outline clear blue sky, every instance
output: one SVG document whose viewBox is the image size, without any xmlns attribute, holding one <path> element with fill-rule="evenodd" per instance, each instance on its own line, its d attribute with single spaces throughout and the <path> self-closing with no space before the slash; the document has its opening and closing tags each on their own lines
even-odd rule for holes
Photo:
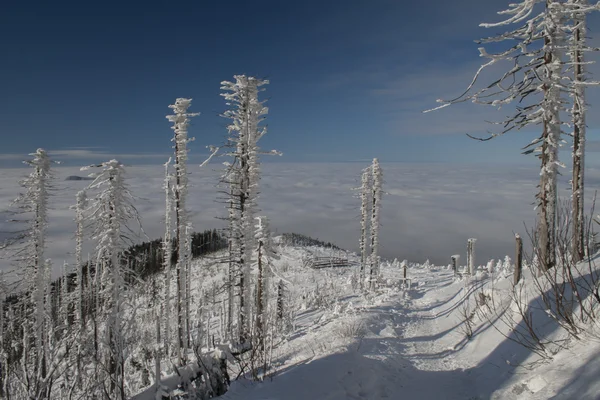
<svg viewBox="0 0 600 400">
<path fill-rule="evenodd" d="M 128 162 L 164 162 L 162 155 L 169 152 L 171 131 L 165 116 L 176 97 L 193 97 L 192 111 L 200 112 L 189 132 L 196 137 L 191 154 L 201 154 L 205 145 L 223 142 L 226 120 L 218 116 L 226 107 L 220 93 L 220 81 L 231 80 L 234 74 L 248 74 L 272 80 L 265 93 L 270 109 L 268 117 L 269 134 L 261 141 L 263 148 L 281 150 L 288 161 L 352 161 L 380 157 L 383 161 L 448 162 L 529 161 L 518 150 L 534 136 L 518 133 L 489 144 L 468 140 L 463 133 L 485 134 L 487 111 L 479 108 L 458 107 L 424 115 L 420 111 L 436 105 L 435 98 L 455 96 L 465 87 L 480 61 L 474 39 L 495 33 L 478 27 L 479 22 L 498 20 L 495 12 L 508 6 L 508 0 L 401 1 L 395 0 L 299 1 L 163 1 L 38 1 L 5 1 L 0 16 L 0 132 L 4 162 L 40 147 L 63 152 L 63 157 L 118 154 Z"/>
</svg>

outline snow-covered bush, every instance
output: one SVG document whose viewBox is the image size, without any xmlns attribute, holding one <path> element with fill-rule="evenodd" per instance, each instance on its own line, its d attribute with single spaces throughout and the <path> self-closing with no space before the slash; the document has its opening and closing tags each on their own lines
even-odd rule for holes
<svg viewBox="0 0 600 400">
<path fill-rule="evenodd" d="M 344 339 L 360 339 L 364 338 L 368 334 L 368 330 L 364 322 L 360 317 L 356 316 L 357 317 L 350 317 L 340 318 L 336 323 L 334 330 L 335 335 L 339 338 Z"/>
</svg>

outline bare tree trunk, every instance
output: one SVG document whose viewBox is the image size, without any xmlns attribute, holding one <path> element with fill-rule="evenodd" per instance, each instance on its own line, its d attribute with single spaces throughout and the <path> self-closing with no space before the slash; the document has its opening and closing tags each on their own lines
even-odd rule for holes
<svg viewBox="0 0 600 400">
<path fill-rule="evenodd" d="M 277 317 L 279 320 L 283 319 L 284 307 L 283 301 L 284 291 L 284 285 L 282 280 L 280 280 L 278 285 L 277 300 Z"/>
<path fill-rule="evenodd" d="M 5 371 L 8 367 L 7 363 L 5 359 L 4 350 L 5 343 L 4 318 L 4 293 L 0 293 L 0 398 L 4 398 L 6 396 L 4 388 L 4 384 L 6 371 Z M 2 277 L 0 272 L 0 286 L 2 283 Z"/>
<path fill-rule="evenodd" d="M 240 161 L 241 174 L 239 184 L 240 184 L 239 201 L 240 218 L 238 222 L 239 226 L 239 245 L 240 256 L 238 265 L 240 277 L 240 285 L 239 289 L 240 301 L 240 311 L 239 325 L 240 343 L 244 343 L 248 337 L 249 312 L 250 299 L 247 298 L 248 293 L 249 277 L 247 273 L 246 263 L 250 261 L 246 260 L 248 250 L 247 245 L 249 241 L 246 223 L 248 221 L 247 196 L 247 192 L 249 184 L 248 179 L 249 179 L 247 159 L 247 146 L 243 142 Z"/>
<path fill-rule="evenodd" d="M 359 272 L 359 285 L 362 290 L 364 283 L 366 266 L 369 259 L 369 248 L 367 244 L 369 233 L 368 218 L 370 209 L 369 206 L 369 196 L 371 195 L 372 187 L 371 168 L 366 168 L 362 174 L 361 197 L 361 235 L 360 240 L 361 260 Z"/>
<path fill-rule="evenodd" d="M 556 264 L 556 240 L 557 178 L 558 148 L 560 137 L 560 121 L 558 105 L 560 90 L 552 81 L 558 79 L 554 74 L 555 63 L 561 61 L 556 59 L 558 57 L 557 50 L 553 49 L 557 44 L 552 42 L 556 39 L 556 26 L 552 32 L 546 32 L 544 42 L 547 49 L 544 55 L 544 65 L 545 81 L 543 85 L 543 105 L 545 109 L 543 116 L 542 148 L 540 156 L 541 162 L 540 187 L 538 197 L 539 204 L 538 209 L 538 249 L 540 256 L 540 265 L 543 270 L 552 269 Z M 553 0 L 546 0 L 546 10 L 550 9 Z"/>
<path fill-rule="evenodd" d="M 522 252 L 523 247 L 522 243 L 522 239 L 518 234 L 515 236 L 516 242 L 516 256 L 515 260 L 514 279 L 514 285 L 516 286 L 520 280 L 521 279 L 522 271 L 522 259 L 523 255 Z"/>
<path fill-rule="evenodd" d="M 455 276 L 457 273 L 457 266 L 458 258 L 455 254 L 455 256 L 451 256 L 452 264 L 452 269 Z"/>
<path fill-rule="evenodd" d="M 263 274 L 264 276 L 262 257 L 262 248 L 263 244 L 262 241 L 259 241 L 257 253 L 258 270 L 258 274 L 256 292 L 257 292 L 256 299 L 256 330 L 257 340 L 259 344 L 259 351 L 263 351 L 263 341 L 264 337 L 263 332 L 263 317 L 264 312 L 263 289 Z"/>
<path fill-rule="evenodd" d="M 240 307 L 238 317 L 239 325 L 238 329 L 240 344 L 245 343 L 247 337 L 245 328 L 246 320 L 244 311 L 245 309 L 245 301 L 244 297 L 243 290 L 245 284 L 244 279 L 244 275 L 240 273 L 239 282 L 239 291 L 238 289 L 239 301 Z"/>
<path fill-rule="evenodd" d="M 187 259 L 186 265 L 185 284 L 185 331 L 186 329 L 185 344 L 186 348 L 189 349 L 191 341 L 191 315 L 190 311 L 191 293 L 191 260 Z M 185 254 L 190 255 L 191 241 L 186 240 L 185 244 L 187 248 Z M 186 229 L 186 238 L 191 239 L 191 234 L 188 232 L 189 226 Z"/>
<path fill-rule="evenodd" d="M 229 339 L 233 337 L 232 333 L 232 329 L 234 308 L 234 292 L 235 284 L 234 280 L 235 278 L 234 269 L 234 265 L 233 261 L 231 257 L 232 251 L 232 242 L 230 237 L 229 242 L 229 254 L 230 254 L 228 262 L 228 296 L 226 328 L 226 334 Z"/>
<path fill-rule="evenodd" d="M 177 237 L 176 239 L 175 254 L 177 255 L 176 272 L 176 286 L 177 296 L 176 303 L 177 325 L 178 338 L 177 339 L 177 350 L 178 356 L 182 362 L 185 358 L 184 351 L 184 343 L 183 339 L 185 334 L 183 326 L 184 320 L 182 304 L 183 300 L 183 274 L 181 262 L 182 242 L 183 237 L 181 224 L 180 193 L 179 189 L 180 185 L 180 171 L 179 162 L 176 158 L 175 164 L 176 168 L 175 177 L 176 177 L 175 198 L 176 222 Z M 175 154 L 179 154 L 178 141 L 175 139 Z"/>
<path fill-rule="evenodd" d="M 155 304 L 154 305 L 155 309 L 156 325 L 155 324 L 156 332 L 155 330 L 156 338 L 156 345 L 154 357 L 155 359 L 155 380 L 156 392 L 158 393 L 160 389 L 161 369 L 161 358 L 164 351 L 165 350 L 160 348 L 164 345 L 161 333 L 161 325 L 163 322 L 163 317 L 165 312 L 164 307 L 164 303 L 160 302 L 159 289 L 157 286 L 156 277 L 153 280 L 154 291 L 153 291 Z"/>
<path fill-rule="evenodd" d="M 573 121 L 573 166 L 572 189 L 572 219 L 573 223 L 572 236 L 572 257 L 574 262 L 579 262 L 585 257 L 584 218 L 584 165 L 585 141 L 584 88 L 580 84 L 584 81 L 583 52 L 580 46 L 583 44 L 582 29 L 578 27 L 573 31 L 574 48 L 573 61 L 575 62 L 574 71 L 574 85 L 572 117 Z M 575 23 L 585 24 L 584 17 L 579 20 L 575 19 Z"/>
</svg>

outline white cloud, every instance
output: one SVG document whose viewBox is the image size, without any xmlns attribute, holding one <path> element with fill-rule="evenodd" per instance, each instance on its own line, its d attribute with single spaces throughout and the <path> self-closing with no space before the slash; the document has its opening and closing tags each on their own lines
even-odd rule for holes
<svg viewBox="0 0 600 400">
<path fill-rule="evenodd" d="M 90 160 L 91 163 L 100 160 L 119 159 L 124 161 L 133 160 L 164 159 L 168 158 L 168 152 L 162 153 L 111 153 L 102 148 L 96 147 L 73 147 L 75 148 L 55 149 L 46 149 L 50 156 L 55 160 L 62 162 L 76 161 L 85 163 L 85 160 Z M 21 154 L 0 154 L 0 161 L 20 161 L 30 158 L 27 153 Z"/>
<path fill-rule="evenodd" d="M 523 222 L 532 227 L 535 215 L 532 205 L 538 177 L 538 170 L 513 166 L 498 167 L 384 163 L 385 192 L 382 211 L 381 250 L 384 257 L 395 257 L 418 261 L 428 258 L 437 263 L 448 263 L 450 255 L 464 253 L 467 238 L 477 237 L 477 257 L 482 262 L 508 254 L 512 256 L 514 245 L 513 230 L 525 236 Z M 359 204 L 351 189 L 358 186 L 359 171 L 366 165 L 358 163 L 298 163 L 263 164 L 264 173 L 259 204 L 262 213 L 270 217 L 273 228 L 280 232 L 298 232 L 336 243 L 345 248 L 356 250 L 359 232 Z M 69 208 L 77 191 L 85 187 L 87 183 L 80 181 L 64 181 L 64 177 L 80 173 L 77 168 L 61 167 L 56 169 L 57 187 L 50 212 L 48 254 L 58 267 L 64 259 L 72 261 L 74 223 L 73 212 Z M 139 197 L 136 205 L 141 213 L 145 230 L 151 238 L 161 237 L 163 212 L 162 168 L 158 166 L 135 166 L 128 168 L 129 184 L 134 194 Z M 220 172 L 212 168 L 202 169 L 191 167 L 189 205 L 195 229 L 200 230 L 223 227 L 223 222 L 215 217 L 225 216 L 225 205 L 219 202 L 215 186 Z M 17 180 L 27 172 L 22 169 L 0 169 L 0 209 L 4 211 L 19 191 Z M 588 188 L 600 185 L 600 169 L 587 169 Z M 565 175 L 561 184 L 562 195 L 568 195 Z M 1 221 L 0 231 L 5 231 L 10 225 Z"/>
</svg>

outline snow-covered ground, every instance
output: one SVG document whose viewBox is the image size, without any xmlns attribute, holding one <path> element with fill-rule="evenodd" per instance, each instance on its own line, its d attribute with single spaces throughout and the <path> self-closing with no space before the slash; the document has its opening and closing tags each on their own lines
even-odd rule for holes
<svg viewBox="0 0 600 400">
<path fill-rule="evenodd" d="M 480 293 L 493 294 L 498 302 L 512 285 L 510 266 L 491 275 L 481 271 L 474 278 L 455 278 L 452 271 L 445 266 L 413 265 L 407 270 L 412 282 L 410 290 L 398 286 L 401 270 L 397 264 L 383 263 L 382 274 L 386 283 L 375 295 L 352 294 L 350 286 L 351 270 L 321 270 L 295 274 L 298 292 L 306 291 L 318 283 L 334 285 L 336 295 L 326 307 L 307 307 L 297 314 L 295 328 L 275 350 L 275 365 L 271 377 L 260 383 L 242 379 L 235 382 L 223 399 L 265 400 L 328 399 L 600 399 L 600 343 L 589 336 L 553 354 L 552 360 L 542 361 L 529 350 L 505 337 L 501 332 L 512 337 L 498 313 L 474 313 L 472 339 L 468 339 L 465 332 L 463 310 L 475 311 L 475 299 Z M 557 325 L 547 321 L 540 321 L 549 338 L 563 338 Z M 315 273 L 324 275 L 322 279 L 305 279 Z M 529 276 L 526 270 L 525 285 Z"/>
<path fill-rule="evenodd" d="M 473 278 L 455 278 L 448 268 L 411 264 L 408 273 L 413 286 L 405 291 L 396 285 L 402 273 L 397 264 L 384 262 L 381 269 L 385 283 L 375 294 L 363 295 L 350 284 L 357 267 L 314 270 L 305 266 L 304 261 L 313 256 L 357 257 L 340 250 L 286 246 L 281 249 L 281 259 L 275 262 L 277 276 L 286 280 L 287 307 L 293 322 L 282 338 L 277 339 L 271 376 L 260 384 L 243 379 L 235 381 L 224 399 L 397 399 L 513 399 L 600 399 L 600 334 L 584 335 L 580 342 L 569 341 L 566 347 L 548 346 L 552 360 L 540 362 L 537 355 L 516 343 L 501 315 L 475 307 L 479 293 L 492 294 L 499 303 L 505 298 L 513 280 L 509 273 L 481 274 Z M 521 215 L 507 211 L 512 204 L 525 204 L 522 189 L 528 181 L 514 181 L 512 192 L 504 184 L 486 192 L 486 204 L 480 195 L 466 194 L 464 185 L 449 184 L 446 192 L 432 193 L 439 180 L 456 182 L 456 176 L 473 176 L 462 170 L 428 174 L 437 181 L 424 185 L 418 169 L 389 165 L 390 179 L 398 180 L 384 200 L 384 256 L 407 256 L 407 247 L 437 254 L 453 254 L 457 247 L 450 240 L 463 243 L 475 229 L 502 226 L 505 231 L 517 225 L 506 216 L 521 221 Z M 310 226 L 323 238 L 339 242 L 332 232 L 340 232 L 345 242 L 358 243 L 358 201 L 350 196 L 360 165 L 324 165 L 319 168 L 273 164 L 264 168 L 271 177 L 263 193 L 269 200 L 263 208 L 267 215 L 274 215 L 280 229 Z M 57 170 L 59 188 L 51 209 L 50 255 L 57 260 L 72 250 L 73 211 L 68 209 L 77 190 L 88 185 L 85 181 L 62 181 L 66 176 L 79 173 L 74 167 Z M 161 234 L 161 172 L 136 166 L 132 171 L 131 188 L 141 197 L 139 207 L 150 223 L 144 226 L 152 238 Z M 223 284 L 225 267 L 209 257 L 195 263 L 192 309 L 197 311 L 201 292 L 205 295 Z M 194 209 L 204 210 L 194 217 L 198 226 L 203 226 L 224 208 L 203 190 L 197 190 L 193 197 Z M 16 180 L 25 170 L 1 171 L 0 180 L 4 185 L 0 198 L 5 205 L 14 197 Z M 537 311 L 534 319 L 548 339 L 562 341 L 566 335 L 550 318 Z M 139 337 L 143 338 L 154 316 L 142 287 L 133 307 L 149 321 L 140 328 Z M 208 188 L 218 174 L 212 171 L 191 176 L 197 188 Z M 479 247 L 501 235 L 491 231 L 478 240 L 478 257 L 484 259 Z M 466 337 L 465 312 L 473 314 L 472 339 Z M 329 186 L 328 181 L 342 171 L 346 174 L 342 184 Z M 132 380 L 132 394 L 143 390 L 142 378 Z M 432 218 L 434 208 L 454 220 Z M 480 180 L 497 183 L 489 174 L 480 173 Z M 481 215 L 470 215 L 472 208 L 488 211 Z M 218 316 L 211 321 L 211 330 L 218 330 Z M 138 357 L 140 348 L 135 350 L 130 357 Z M 401 235 L 413 235 L 418 235 L 410 240 Z M 530 276 L 525 272 L 525 283 L 530 282 Z M 600 174 L 594 169 L 595 180 Z"/>
</svg>

